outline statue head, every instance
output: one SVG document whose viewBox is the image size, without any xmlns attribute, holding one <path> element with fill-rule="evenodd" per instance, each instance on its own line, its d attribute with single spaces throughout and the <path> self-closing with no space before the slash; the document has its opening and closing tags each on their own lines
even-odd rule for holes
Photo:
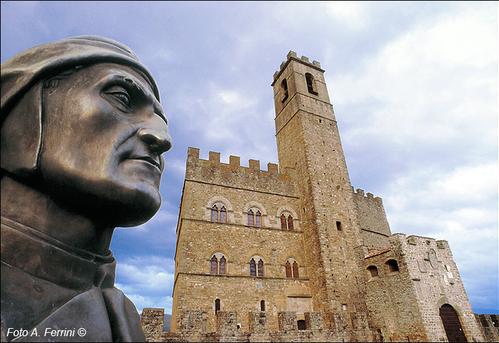
<svg viewBox="0 0 499 343">
<path fill-rule="evenodd" d="M 114 41 L 98 37 L 76 37 L 32 48 L 17 55 L 2 65 L 1 126 L 1 165 L 2 173 L 42 191 L 73 211 L 80 212 L 108 226 L 133 226 L 147 221 L 159 208 L 161 201 L 159 190 L 160 180 L 163 169 L 162 153 L 170 149 L 171 141 L 168 131 L 168 123 L 160 102 L 159 92 L 153 78 L 129 48 Z"/>
</svg>

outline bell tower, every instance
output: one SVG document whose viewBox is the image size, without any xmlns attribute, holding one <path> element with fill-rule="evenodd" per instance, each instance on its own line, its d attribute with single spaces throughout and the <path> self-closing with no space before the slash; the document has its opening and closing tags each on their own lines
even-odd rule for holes
<svg viewBox="0 0 499 343">
<path fill-rule="evenodd" d="M 287 60 L 282 63 L 279 71 L 274 74 L 273 85 L 276 114 L 275 121 L 279 163 L 281 170 L 291 175 L 300 195 L 300 209 L 304 233 L 304 256 L 309 273 L 313 297 L 314 311 L 320 311 L 347 314 L 367 312 L 362 287 L 364 281 L 361 263 L 363 255 L 360 231 L 355 214 L 353 195 L 335 116 L 328 93 L 324 77 L 324 71 L 317 61 L 310 62 L 307 57 L 298 58 L 295 52 L 290 51 L 287 56 Z"/>
</svg>

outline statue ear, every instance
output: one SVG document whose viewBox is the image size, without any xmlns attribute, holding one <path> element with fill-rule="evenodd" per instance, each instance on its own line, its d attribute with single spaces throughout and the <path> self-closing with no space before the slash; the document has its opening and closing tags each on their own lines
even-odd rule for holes
<svg viewBox="0 0 499 343">
<path fill-rule="evenodd" d="M 17 103 L 8 114 L 2 114 L 6 117 L 1 127 L 1 169 L 18 176 L 31 176 L 36 169 L 38 157 L 41 148 L 42 140 L 42 92 L 43 82 L 39 82 L 29 90 Z"/>
</svg>

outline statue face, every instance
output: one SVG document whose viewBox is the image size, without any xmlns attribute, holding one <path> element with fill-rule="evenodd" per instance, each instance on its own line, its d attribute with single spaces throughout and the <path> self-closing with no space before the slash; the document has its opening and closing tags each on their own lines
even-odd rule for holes
<svg viewBox="0 0 499 343">
<path fill-rule="evenodd" d="M 108 63 L 85 67 L 59 82 L 58 86 L 44 89 L 44 114 L 42 151 L 39 162 L 40 171 L 48 192 L 75 211 L 82 211 L 109 225 L 120 226 L 133 226 L 147 221 L 159 208 L 161 201 L 159 188 L 163 165 L 161 154 L 172 147 L 165 116 L 146 79 L 134 69 L 126 66 Z"/>
</svg>

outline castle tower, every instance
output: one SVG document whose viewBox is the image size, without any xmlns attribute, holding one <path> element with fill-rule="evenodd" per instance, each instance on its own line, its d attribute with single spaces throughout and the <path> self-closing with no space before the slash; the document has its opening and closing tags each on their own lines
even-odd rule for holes
<svg viewBox="0 0 499 343">
<path fill-rule="evenodd" d="M 317 61 L 310 62 L 306 57 L 298 58 L 295 52 L 290 51 L 278 72 L 274 74 L 273 88 L 276 113 L 275 121 L 279 163 L 282 170 L 291 174 L 300 196 L 300 212 L 304 234 L 304 251 L 306 263 L 309 267 L 310 284 L 312 290 L 314 311 L 354 314 L 354 316 L 365 315 L 366 311 L 363 293 L 363 271 L 358 263 L 363 259 L 359 226 L 355 214 L 353 194 L 333 108 L 330 101 L 324 78 L 324 71 Z"/>
</svg>

